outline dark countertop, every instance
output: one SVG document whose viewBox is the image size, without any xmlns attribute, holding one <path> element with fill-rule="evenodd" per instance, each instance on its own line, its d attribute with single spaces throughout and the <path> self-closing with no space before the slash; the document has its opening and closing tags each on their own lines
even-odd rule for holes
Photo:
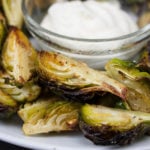
<svg viewBox="0 0 150 150">
<path fill-rule="evenodd" d="M 0 148 L 3 150 L 30 150 L 22 147 L 20 147 L 16 146 L 8 143 L 6 143 L 2 141 L 0 141 Z"/>
</svg>

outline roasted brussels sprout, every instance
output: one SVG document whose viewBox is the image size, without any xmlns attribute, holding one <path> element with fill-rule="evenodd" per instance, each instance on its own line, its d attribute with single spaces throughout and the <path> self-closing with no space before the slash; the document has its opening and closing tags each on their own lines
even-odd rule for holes
<svg viewBox="0 0 150 150">
<path fill-rule="evenodd" d="M 23 16 L 21 8 L 21 4 L 22 0 L 1 0 L 2 2 L 2 4 L 3 10 L 7 19 L 9 25 L 19 27 L 17 28 L 21 28 L 23 23 Z"/>
<path fill-rule="evenodd" d="M 16 112 L 18 107 L 16 101 L 10 97 L 10 96 L 6 94 L 0 89 L 0 118 L 7 118 L 11 116 L 12 114 Z"/>
<path fill-rule="evenodd" d="M 62 96 L 62 94 L 65 98 L 79 100 L 85 101 L 90 100 L 94 97 L 96 93 L 98 93 L 102 95 L 108 92 L 118 96 L 122 98 L 123 99 L 125 99 L 126 91 L 126 86 L 115 80 L 106 75 L 106 73 L 101 71 L 97 71 L 90 68 L 85 64 L 81 62 L 72 59 L 57 53 L 40 51 L 38 54 L 38 73 L 40 77 L 41 82 L 49 86 L 50 89 L 58 94 Z"/>
<path fill-rule="evenodd" d="M 134 63 L 117 59 L 112 59 L 107 63 L 105 68 L 106 68 L 108 74 L 113 78 L 117 80 L 122 83 L 128 87 L 128 89 L 126 93 L 126 101 L 131 109 L 132 110 L 134 110 L 146 112 L 150 112 L 150 74 L 146 72 L 141 72 L 136 68 Z"/>
<path fill-rule="evenodd" d="M 2 51 L 2 63 L 4 68 L 6 72 L 12 76 L 18 83 L 22 83 L 23 84 L 26 82 L 30 80 L 33 75 L 35 68 L 36 61 L 37 55 L 36 51 L 34 49 L 30 43 L 28 39 L 23 33 L 22 31 L 14 27 L 11 28 L 3 48 Z"/>
<path fill-rule="evenodd" d="M 23 107 L 25 108 L 20 109 L 18 113 L 22 120 L 24 121 L 23 130 L 26 135 L 31 135 L 35 134 L 52 132 L 69 131 L 77 129 L 78 121 L 78 114 L 81 104 L 78 103 L 61 100 L 60 98 L 56 97 L 50 97 L 48 98 L 42 98 L 34 103 L 32 104 L 27 104 Z"/>
<path fill-rule="evenodd" d="M 9 75 L 8 74 L 1 71 L 0 74 L 0 87 L 3 91 L 9 95 L 14 99 L 17 101 L 22 102 L 26 102 L 35 100 L 39 95 L 41 90 L 41 88 L 37 85 L 35 84 L 34 79 L 30 81 L 29 81 L 23 85 L 22 85 L 15 83 L 14 79 Z"/>
<path fill-rule="evenodd" d="M 79 125 L 81 130 L 86 137 L 91 140 L 96 144 L 107 145 L 113 145 L 117 144 L 122 145 L 128 144 L 132 142 L 139 137 L 148 131 L 150 127 L 150 114 L 141 112 L 133 111 L 118 109 L 110 108 L 98 105 L 93 105 L 85 104 L 81 109 L 80 117 L 80 121 Z"/>
</svg>

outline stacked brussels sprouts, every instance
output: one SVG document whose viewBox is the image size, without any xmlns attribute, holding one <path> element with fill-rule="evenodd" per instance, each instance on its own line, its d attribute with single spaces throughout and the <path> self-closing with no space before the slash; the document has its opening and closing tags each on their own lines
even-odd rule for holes
<svg viewBox="0 0 150 150">
<path fill-rule="evenodd" d="M 18 6 L 22 0 L 1 0 L 1 6 L 6 17 L 6 20 L 2 12 L 0 15 L 0 97 L 0 118 L 7 118 L 12 116 L 12 114 L 17 114 L 24 121 L 23 130 L 26 135 L 31 135 L 50 132 L 73 131 L 80 130 L 85 136 L 96 144 L 106 145 L 115 144 L 123 145 L 128 144 L 134 141 L 138 138 L 149 133 L 150 129 L 150 47 L 148 43 L 138 62 L 136 62 L 122 60 L 115 58 L 109 61 L 106 65 L 104 71 L 95 70 L 89 67 L 84 63 L 78 61 L 58 53 L 43 51 L 36 51 L 31 44 L 29 39 L 21 29 L 23 21 L 21 12 L 14 12 L 12 3 Z M 131 4 L 135 3 L 135 1 L 126 1 L 126 3 Z"/>
<path fill-rule="evenodd" d="M 6 113 L 10 114 L 9 110 L 10 112 L 14 111 L 14 112 L 18 109 L 20 105 L 26 102 L 35 100 L 39 95 L 41 90 L 40 86 L 37 85 L 36 80 L 37 80 L 34 74 L 35 74 L 36 51 L 34 49 L 31 45 L 28 38 L 25 36 L 23 32 L 15 27 L 11 27 L 10 26 L 9 31 L 4 31 L 4 30 L 7 27 L 3 27 L 3 31 L 3 36 L 1 36 L 1 41 L 3 41 L 5 35 L 5 40 L 3 44 L 2 45 L 1 51 L 1 55 L 0 82 L 0 86 L 1 96 L 0 100 L 1 108 Z M 6 99 L 6 104 L 5 102 Z"/>
<path fill-rule="evenodd" d="M 149 67 L 149 59 L 148 46 L 144 52 L 141 57 L 138 63 L 134 63 L 130 61 L 120 60 L 116 58 L 113 59 L 108 62 L 105 67 L 105 71 L 94 70 L 83 63 L 72 59 L 57 53 L 49 52 L 39 52 L 37 61 L 38 67 L 37 71 L 39 75 L 39 79 L 42 84 L 49 88 L 49 91 L 51 91 L 65 99 L 77 101 L 82 103 L 81 109 L 79 111 L 79 117 L 78 121 L 79 127 L 85 136 L 91 140 L 96 144 L 108 145 L 109 144 L 117 144 L 121 145 L 128 144 L 134 141 L 140 136 L 148 133 L 150 126 L 150 75 L 147 71 Z"/>
</svg>

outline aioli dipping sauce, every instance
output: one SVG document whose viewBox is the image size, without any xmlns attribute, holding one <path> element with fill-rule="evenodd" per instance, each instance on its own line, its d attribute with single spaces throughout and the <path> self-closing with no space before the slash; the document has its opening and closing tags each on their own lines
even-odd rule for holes
<svg viewBox="0 0 150 150">
<path fill-rule="evenodd" d="M 41 24 L 41 26 L 48 30 L 52 31 L 52 32 L 67 36 L 76 38 L 91 39 L 105 39 L 118 37 L 129 34 L 138 30 L 138 27 L 135 21 L 128 13 L 121 9 L 119 2 L 115 1 L 102 1 L 91 0 L 85 1 L 80 1 L 76 0 L 78 1 L 65 1 L 57 2 L 50 7 L 47 14 L 43 20 Z M 61 40 L 56 38 L 52 38 L 51 41 L 55 43 L 66 48 L 73 49 L 78 51 L 82 50 L 87 51 L 92 50 L 96 51 L 111 50 L 119 48 L 122 44 L 122 42 L 118 41 L 114 43 L 107 44 L 99 44 L 93 45 L 92 43 L 90 44 L 77 44 L 74 42 Z"/>
</svg>

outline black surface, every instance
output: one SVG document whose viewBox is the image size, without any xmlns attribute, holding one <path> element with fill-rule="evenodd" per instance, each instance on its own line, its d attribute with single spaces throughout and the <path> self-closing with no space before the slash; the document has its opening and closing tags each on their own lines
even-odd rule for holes
<svg viewBox="0 0 150 150">
<path fill-rule="evenodd" d="M 27 148 L 19 147 L 8 143 L 2 142 L 4 141 L 0 141 L 0 149 L 3 150 L 31 150 L 29 149 L 25 149 Z"/>
</svg>

